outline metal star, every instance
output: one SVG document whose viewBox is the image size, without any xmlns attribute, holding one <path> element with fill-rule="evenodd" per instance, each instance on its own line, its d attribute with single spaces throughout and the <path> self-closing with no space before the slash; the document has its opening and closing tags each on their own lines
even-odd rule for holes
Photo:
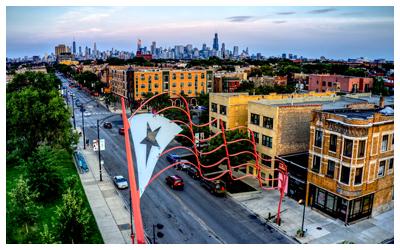
<svg viewBox="0 0 400 250">
<path fill-rule="evenodd" d="M 146 146 L 146 163 L 147 165 L 147 161 L 150 151 L 151 147 L 154 146 L 159 147 L 157 140 L 156 142 L 156 137 L 161 127 L 159 127 L 153 131 L 151 131 L 151 129 L 148 123 L 147 124 L 147 134 L 145 138 L 141 141 L 141 144 L 145 144 Z"/>
</svg>

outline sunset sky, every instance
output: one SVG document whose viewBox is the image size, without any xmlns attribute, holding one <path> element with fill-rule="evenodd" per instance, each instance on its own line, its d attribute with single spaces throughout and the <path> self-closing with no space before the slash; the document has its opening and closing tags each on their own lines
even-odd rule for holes
<svg viewBox="0 0 400 250">
<path fill-rule="evenodd" d="M 138 38 L 142 39 L 142 45 L 149 49 L 153 40 L 158 47 L 165 48 L 190 44 L 200 49 L 205 42 L 211 48 L 215 32 L 218 32 L 219 44 L 225 43 L 226 49 L 233 50 L 233 46 L 239 46 L 240 53 L 248 47 L 250 55 L 261 52 L 264 57 L 277 56 L 283 53 L 312 58 L 323 56 L 334 59 L 344 59 L 362 57 L 373 59 L 383 58 L 394 61 L 394 6 L 299 6 L 295 7 L 289 6 L 204 6 L 200 7 L 190 6 L 185 7 L 171 6 L 164 7 L 152 6 L 105 7 L 63 6 L 50 7 L 40 6 L 27 7 L 23 6 L 6 6 L 6 56 L 11 58 L 38 55 L 43 57 L 45 53 L 54 53 L 54 47 L 60 44 L 71 46 L 75 36 L 77 49 L 82 45 L 82 52 L 86 46 L 93 48 L 93 44 L 97 43 L 97 50 L 104 51 L 114 49 L 136 52 Z M 374 4 L 389 4 L 394 1 L 375 1 Z M 346 3 L 356 5 L 356 1 L 339 1 L 334 3 Z M 77 5 L 80 1 L 67 1 L 68 4 Z M 364 4 L 371 3 L 364 0 Z"/>
</svg>

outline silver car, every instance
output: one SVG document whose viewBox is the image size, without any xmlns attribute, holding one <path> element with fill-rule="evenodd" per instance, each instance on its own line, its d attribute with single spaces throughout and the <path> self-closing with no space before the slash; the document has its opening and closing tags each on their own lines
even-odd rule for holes
<svg viewBox="0 0 400 250">
<path fill-rule="evenodd" d="M 122 176 L 114 176 L 113 179 L 114 183 L 118 188 L 119 189 L 123 189 L 128 188 L 128 184 L 124 177 Z"/>
</svg>

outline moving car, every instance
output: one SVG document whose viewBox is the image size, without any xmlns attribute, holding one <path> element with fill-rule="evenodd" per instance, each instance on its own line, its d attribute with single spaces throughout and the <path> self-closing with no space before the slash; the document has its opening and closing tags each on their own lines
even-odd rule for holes
<svg viewBox="0 0 400 250">
<path fill-rule="evenodd" d="M 192 166 L 190 166 L 186 169 L 186 173 L 194 179 L 196 179 L 200 178 L 200 173 L 198 169 Z"/>
<path fill-rule="evenodd" d="M 179 156 L 174 154 L 169 154 L 171 155 L 167 155 L 167 159 L 170 163 L 174 163 L 179 160 Z"/>
<path fill-rule="evenodd" d="M 84 114 L 85 118 L 87 116 L 90 116 L 90 113 L 87 111 L 85 111 Z"/>
<path fill-rule="evenodd" d="M 124 177 L 122 176 L 114 176 L 113 179 L 114 183 L 118 188 L 119 189 L 123 189 L 128 188 L 128 184 Z"/>
<path fill-rule="evenodd" d="M 105 127 L 103 128 L 112 128 L 112 123 L 108 122 L 105 122 L 103 126 Z"/>
<path fill-rule="evenodd" d="M 184 183 L 183 179 L 177 175 L 173 175 L 171 176 L 167 176 L 166 179 L 166 184 L 170 186 L 172 189 L 179 188 L 183 189 Z"/>
<path fill-rule="evenodd" d="M 190 166 L 191 166 L 188 160 L 180 160 L 181 162 L 175 167 L 179 170 L 185 170 Z"/>
<path fill-rule="evenodd" d="M 213 194 L 218 195 L 216 194 L 222 195 L 227 192 L 225 182 L 218 180 L 209 181 L 204 179 L 202 179 L 200 185 L 209 190 L 211 194 Z"/>
<path fill-rule="evenodd" d="M 118 134 L 124 135 L 125 134 L 124 129 L 125 128 L 119 128 L 118 132 L 120 133 Z"/>
<path fill-rule="evenodd" d="M 79 107 L 81 106 L 81 103 L 80 102 L 76 102 L 76 106 Z"/>
</svg>

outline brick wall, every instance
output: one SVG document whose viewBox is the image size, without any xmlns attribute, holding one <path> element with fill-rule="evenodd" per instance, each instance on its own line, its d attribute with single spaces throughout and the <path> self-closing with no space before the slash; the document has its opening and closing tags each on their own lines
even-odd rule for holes
<svg viewBox="0 0 400 250">
<path fill-rule="evenodd" d="M 323 105 L 297 105 L 295 106 L 280 106 L 279 109 L 278 125 L 277 148 L 276 155 L 281 155 L 303 151 L 307 151 L 309 148 L 310 133 L 311 115 L 311 110 L 321 110 Z"/>
<path fill-rule="evenodd" d="M 350 104 L 346 105 L 347 108 L 354 109 L 372 109 L 376 106 L 375 105 L 374 103 L 362 102 L 364 103 L 358 103 Z"/>
</svg>

